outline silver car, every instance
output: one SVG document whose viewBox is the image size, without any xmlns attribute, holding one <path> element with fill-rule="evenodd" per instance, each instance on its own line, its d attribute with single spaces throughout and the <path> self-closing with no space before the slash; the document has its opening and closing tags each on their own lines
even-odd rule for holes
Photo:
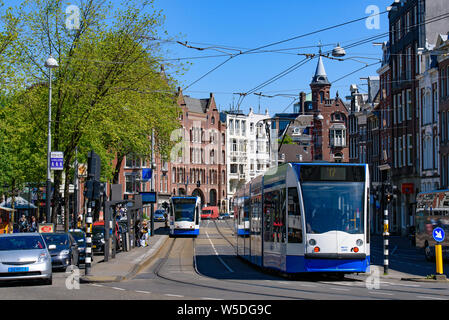
<svg viewBox="0 0 449 320">
<path fill-rule="evenodd" d="M 38 279 L 42 279 L 45 284 L 52 285 L 52 270 L 51 257 L 49 253 L 45 242 L 42 236 L 38 233 L 14 233 L 12 234 L 0 234 L 0 281 L 7 280 Z"/>
</svg>

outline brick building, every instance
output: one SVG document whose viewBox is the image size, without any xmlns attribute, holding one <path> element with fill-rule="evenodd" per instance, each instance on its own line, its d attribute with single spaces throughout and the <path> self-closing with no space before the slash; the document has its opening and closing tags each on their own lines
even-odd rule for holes
<svg viewBox="0 0 449 320">
<path fill-rule="evenodd" d="M 320 54 L 315 74 L 310 85 L 312 93 L 312 112 L 314 115 L 314 122 L 312 130 L 312 160 L 321 160 L 333 162 L 349 162 L 348 132 L 347 131 L 348 111 L 342 99 L 338 95 L 338 91 L 335 98 L 331 99 L 330 94 L 331 83 L 328 80 L 321 55 Z"/>
</svg>

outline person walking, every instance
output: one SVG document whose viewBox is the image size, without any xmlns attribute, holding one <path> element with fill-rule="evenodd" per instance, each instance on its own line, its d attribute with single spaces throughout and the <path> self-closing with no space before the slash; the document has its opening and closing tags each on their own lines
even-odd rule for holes
<svg viewBox="0 0 449 320">
<path fill-rule="evenodd" d="M 37 232 L 38 230 L 38 225 L 36 219 L 35 215 L 34 217 L 33 215 L 31 218 L 31 223 L 29 227 L 29 232 Z"/>
<path fill-rule="evenodd" d="M 25 215 L 22 215 L 19 221 L 19 232 L 28 232 L 29 226 L 28 222 Z"/>
</svg>

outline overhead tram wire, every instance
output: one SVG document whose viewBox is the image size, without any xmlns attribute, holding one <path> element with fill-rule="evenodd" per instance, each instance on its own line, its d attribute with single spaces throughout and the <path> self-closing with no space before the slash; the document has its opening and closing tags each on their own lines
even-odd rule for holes
<svg viewBox="0 0 449 320">
<path fill-rule="evenodd" d="M 366 16 L 335 25 L 328 27 L 297 36 L 287 39 L 267 44 L 256 48 L 241 52 L 231 56 L 227 59 L 216 66 L 196 80 L 183 89 L 187 89 L 208 75 L 222 66 L 228 62 L 233 58 L 237 56 L 245 54 L 262 49 L 276 45 L 299 39 L 308 36 L 326 31 L 344 26 L 350 24 L 361 21 L 366 19 Z M 373 16 L 381 15 L 386 13 L 389 11 L 383 11 Z"/>
<path fill-rule="evenodd" d="M 246 96 L 277 80 L 291 72 L 297 69 L 300 65 L 298 66 L 296 65 L 302 63 L 302 61 L 292 66 L 275 76 L 253 89 L 252 89 L 245 94 L 241 94 L 237 104 L 239 108 L 240 106 Z M 349 45 L 345 46 L 346 49 L 355 47 L 389 35 L 389 32 L 385 32 L 353 43 Z M 446 13 L 432 18 L 422 23 L 417 24 L 410 27 L 412 28 L 423 24 L 432 23 L 449 17 L 449 14 Z M 334 83 L 348 76 L 366 68 L 380 63 L 380 61 L 370 64 L 369 64 L 350 73 L 334 81 Z M 322 56 L 329 58 L 331 51 L 327 51 L 329 52 L 319 54 Z M 344 61 L 348 59 L 331 58 L 337 60 Z"/>
</svg>

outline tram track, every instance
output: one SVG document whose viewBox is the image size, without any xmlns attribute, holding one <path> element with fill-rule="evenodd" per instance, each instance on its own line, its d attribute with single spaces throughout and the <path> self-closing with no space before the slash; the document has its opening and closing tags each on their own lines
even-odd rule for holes
<svg viewBox="0 0 449 320">
<path fill-rule="evenodd" d="M 216 290 L 233 294 L 238 294 L 258 296 L 262 299 L 276 299 L 311 300 L 318 299 L 318 296 L 323 294 L 329 296 L 337 295 L 346 299 L 356 298 L 360 298 L 360 293 L 361 286 L 346 287 L 345 292 L 343 292 L 344 287 L 339 285 L 338 281 L 334 283 L 322 283 L 319 281 L 308 281 L 305 283 L 294 281 L 289 282 L 293 287 L 287 286 L 282 282 L 273 279 L 265 280 L 271 283 L 251 283 L 233 280 L 224 280 L 205 275 L 199 272 L 197 268 L 196 255 L 196 238 L 170 238 L 162 250 L 164 253 L 153 269 L 153 273 L 159 278 L 169 282 L 205 289 Z M 221 237 L 235 249 L 235 246 L 215 220 L 214 225 Z M 191 270 L 193 278 L 189 279 L 180 279 L 171 273 L 176 265 L 175 273 L 187 275 Z M 389 288 L 385 291 L 377 291 L 374 293 L 383 294 L 391 294 L 397 292 L 397 288 Z M 372 291 L 368 291 L 363 294 L 368 300 Z M 214 283 L 199 283 L 205 280 L 214 281 Z M 232 288 L 232 286 L 245 286 L 248 288 Z M 303 296 L 291 296 L 292 293 L 300 294 Z M 268 290 L 280 290 L 271 294 Z M 169 265 L 169 261 L 175 263 Z M 335 291 L 334 295 L 331 291 Z"/>
</svg>

